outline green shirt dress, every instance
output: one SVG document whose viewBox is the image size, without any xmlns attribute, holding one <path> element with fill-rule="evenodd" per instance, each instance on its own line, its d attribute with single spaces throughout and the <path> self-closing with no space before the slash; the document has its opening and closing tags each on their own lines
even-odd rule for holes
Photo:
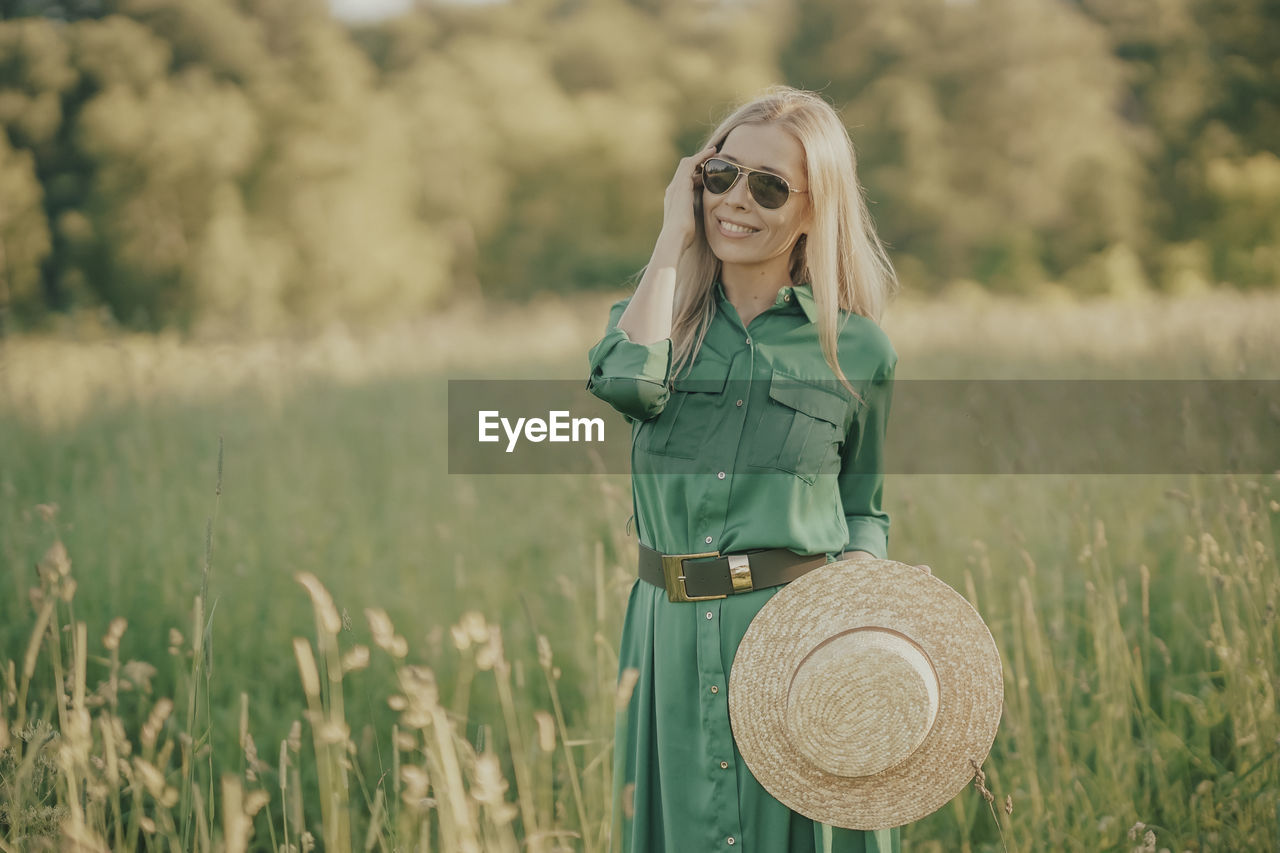
<svg viewBox="0 0 1280 853">
<path fill-rule="evenodd" d="M 637 531 L 641 543 L 667 554 L 730 553 L 773 547 L 836 558 L 844 550 L 861 550 L 886 558 L 889 518 L 882 508 L 882 450 L 897 356 L 884 333 L 868 318 L 850 314 L 840 331 L 838 359 L 856 396 L 836 380 L 820 351 L 813 293 L 808 285 L 781 288 L 773 304 L 745 328 L 717 282 L 713 317 L 695 361 L 673 380 L 670 339 L 642 346 L 616 327 L 628 299 L 612 306 L 606 334 L 591 351 L 589 389 L 624 415 L 632 427 L 632 481 Z M 768 794 L 753 777 L 734 745 L 728 710 L 728 683 L 735 652 L 753 616 L 779 588 L 764 589 L 710 601 L 671 603 L 664 590 L 638 579 L 631 591 L 620 642 L 620 674 L 634 668 L 639 676 L 616 722 L 611 849 L 617 853 L 851 853 L 900 851 L 899 830 L 855 831 L 825 826 L 795 813 Z"/>
</svg>

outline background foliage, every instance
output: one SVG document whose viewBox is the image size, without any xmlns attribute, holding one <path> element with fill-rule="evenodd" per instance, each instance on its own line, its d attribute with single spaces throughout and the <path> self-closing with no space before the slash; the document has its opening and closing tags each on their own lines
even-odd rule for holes
<svg viewBox="0 0 1280 853">
<path fill-rule="evenodd" d="M 321 0 L 3 0 L 0 4 L 0 312 L 26 328 L 83 308 L 133 328 L 252 333 L 428 313 L 457 298 L 615 287 L 645 262 L 660 221 L 662 192 L 674 166 L 735 102 L 779 81 L 822 90 L 850 126 L 878 223 L 909 286 L 929 291 L 967 280 L 1001 291 L 1034 292 L 1057 285 L 1079 293 L 1194 290 L 1212 283 L 1271 288 L 1280 277 L 1280 84 L 1273 53 L 1280 36 L 1280 7 L 1267 0 L 901 0 L 780 0 L 769 2 L 626 0 L 528 0 L 472 6 L 426 1 L 408 15 L 354 28 L 333 19 Z"/>
</svg>

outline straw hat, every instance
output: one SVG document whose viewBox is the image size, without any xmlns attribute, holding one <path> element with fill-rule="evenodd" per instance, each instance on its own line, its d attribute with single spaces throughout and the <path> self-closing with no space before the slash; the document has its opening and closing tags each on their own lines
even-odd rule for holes
<svg viewBox="0 0 1280 853">
<path fill-rule="evenodd" d="M 881 829 L 915 821 L 941 808 L 964 788 L 990 750 L 1001 715 L 1003 690 L 1000 657 L 991 634 L 975 609 L 947 584 L 913 566 L 889 560 L 866 559 L 837 562 L 811 572 L 785 586 L 756 614 L 739 646 L 731 670 L 728 700 L 734 738 L 751 772 L 769 793 L 792 809 L 822 823 L 853 829 Z"/>
</svg>

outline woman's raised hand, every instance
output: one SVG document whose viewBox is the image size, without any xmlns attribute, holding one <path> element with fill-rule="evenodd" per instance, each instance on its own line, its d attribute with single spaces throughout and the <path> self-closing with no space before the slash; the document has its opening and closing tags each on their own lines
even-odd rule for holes
<svg viewBox="0 0 1280 853">
<path fill-rule="evenodd" d="M 650 344 L 670 337 L 672 332 L 676 272 L 681 256 L 692 245 L 697 233 L 695 200 L 701 193 L 700 181 L 695 175 L 696 168 L 716 153 L 715 146 L 708 146 L 697 154 L 681 159 L 665 195 L 663 225 L 649 262 L 630 302 L 619 319 L 618 326 L 636 344 Z"/>
<path fill-rule="evenodd" d="M 691 245 L 696 235 L 696 222 L 695 199 L 701 191 L 701 183 L 696 171 L 701 164 L 716 154 L 716 146 L 709 145 L 700 152 L 681 159 L 672 180 L 666 189 L 664 201 L 664 217 L 661 237 L 671 241 L 683 251 Z"/>
</svg>

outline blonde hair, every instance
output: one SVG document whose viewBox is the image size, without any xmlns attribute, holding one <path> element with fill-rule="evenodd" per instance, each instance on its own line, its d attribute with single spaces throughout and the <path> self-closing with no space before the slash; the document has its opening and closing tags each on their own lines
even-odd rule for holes
<svg viewBox="0 0 1280 853">
<path fill-rule="evenodd" d="M 791 256 L 790 273 L 793 286 L 810 281 L 817 309 L 820 347 L 835 375 L 849 387 L 836 355 L 841 312 L 861 314 L 877 322 L 898 285 L 892 266 L 875 231 L 856 172 L 856 155 L 848 132 L 832 105 L 815 93 L 779 85 L 740 107 L 721 122 L 705 143 L 720 149 L 733 128 L 746 124 L 770 124 L 782 127 L 800 141 L 805 153 L 808 191 L 814 208 L 810 231 L 798 239 Z M 694 360 L 715 309 L 713 285 L 720 272 L 720 262 L 708 245 L 701 216 L 695 223 L 698 236 L 678 263 L 672 328 L 673 376 Z"/>
</svg>

